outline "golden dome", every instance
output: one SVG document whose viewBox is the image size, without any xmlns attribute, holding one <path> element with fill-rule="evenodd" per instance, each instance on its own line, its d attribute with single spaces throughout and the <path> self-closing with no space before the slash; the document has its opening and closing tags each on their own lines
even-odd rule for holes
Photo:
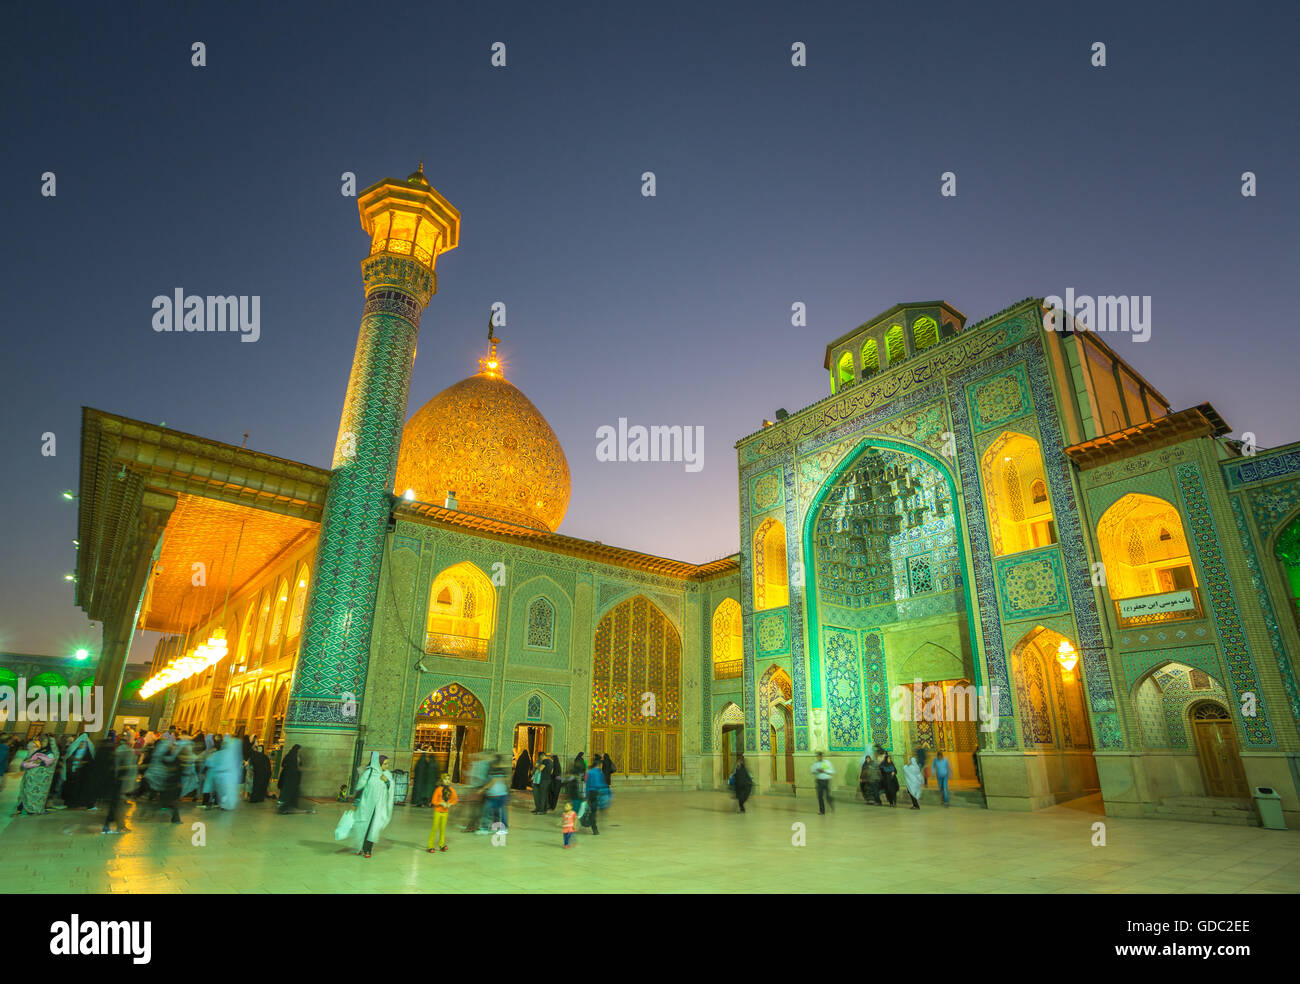
<svg viewBox="0 0 1300 984">
<path fill-rule="evenodd" d="M 454 493 L 459 510 L 527 527 L 555 532 L 565 516 L 571 492 L 570 472 L 564 451 L 553 429 L 529 399 L 501 374 L 494 338 L 491 356 L 480 361 L 481 372 L 444 389 L 413 414 L 404 427 L 395 483 L 395 493 L 400 496 L 410 489 L 417 500 L 442 505 L 449 491 Z"/>
</svg>

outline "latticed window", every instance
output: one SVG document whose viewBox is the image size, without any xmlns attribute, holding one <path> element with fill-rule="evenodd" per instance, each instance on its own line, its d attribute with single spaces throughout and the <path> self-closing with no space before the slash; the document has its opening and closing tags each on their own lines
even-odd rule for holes
<svg viewBox="0 0 1300 984">
<path fill-rule="evenodd" d="M 754 605 L 756 610 L 784 607 L 788 602 L 788 581 L 785 542 L 785 528 L 777 519 L 769 518 L 762 523 L 754 535 L 753 563 L 754 567 Z"/>
<path fill-rule="evenodd" d="M 743 619 L 741 607 L 734 599 L 728 598 L 718 605 L 713 618 L 712 644 L 715 679 L 739 678 L 743 671 Z"/>
<path fill-rule="evenodd" d="M 888 364 L 892 366 L 906 357 L 906 347 L 903 327 L 899 325 L 894 325 L 889 328 L 884 337 Z"/>
<path fill-rule="evenodd" d="M 1030 436 L 1008 432 L 1003 434 L 988 448 L 982 459 L 982 473 L 989 490 L 986 499 L 988 505 L 994 555 L 1000 556 L 1049 545 L 1057 541 L 1055 525 L 1045 479 L 1044 467 L 1038 443 Z"/>
<path fill-rule="evenodd" d="M 608 751 L 618 771 L 628 774 L 679 774 L 681 715 L 681 640 L 677 630 L 658 607 L 641 595 L 621 603 L 603 617 L 597 625 L 593 649 L 591 713 L 591 749 L 595 752 Z"/>
<path fill-rule="evenodd" d="M 922 316 L 913 323 L 913 345 L 915 351 L 920 352 L 938 343 L 939 339 L 939 327 L 934 318 L 927 316 Z"/>
<path fill-rule="evenodd" d="M 531 602 L 528 609 L 526 640 L 526 645 L 532 648 L 551 649 L 554 644 L 554 608 L 546 598 L 538 597 Z"/>
</svg>

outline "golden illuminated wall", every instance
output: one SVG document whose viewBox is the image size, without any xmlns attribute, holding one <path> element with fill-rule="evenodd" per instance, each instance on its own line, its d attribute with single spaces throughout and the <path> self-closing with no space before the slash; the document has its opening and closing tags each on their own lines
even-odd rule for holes
<svg viewBox="0 0 1300 984">
<path fill-rule="evenodd" d="M 741 606 L 736 600 L 728 598 L 720 603 L 713 616 L 712 642 L 714 679 L 740 678 L 743 670 L 743 619 Z"/>
<path fill-rule="evenodd" d="M 989 518 L 993 554 L 1000 556 L 1050 545 L 1058 540 L 1039 444 L 1028 436 L 1008 432 L 1001 435 L 986 451 L 982 460 L 982 481 Z"/>
<path fill-rule="evenodd" d="M 784 525 L 776 519 L 768 518 L 755 531 L 753 542 L 753 578 L 755 611 L 782 607 L 788 604 L 788 580 L 786 556 L 786 538 Z"/>
<path fill-rule="evenodd" d="M 1068 642 L 1064 636 L 1050 629 L 1035 627 L 1012 649 L 1012 665 L 1020 711 L 1021 724 L 1026 747 L 1090 750 L 1092 743 L 1079 662 L 1069 671 L 1064 670 L 1057 656 L 1062 642 Z"/>
<path fill-rule="evenodd" d="M 487 659 L 487 643 L 494 633 L 496 610 L 496 591 L 490 579 L 476 566 L 469 562 L 461 562 L 442 571 L 434 580 L 430 590 L 426 628 L 426 651 L 441 655 L 479 659 Z"/>
<path fill-rule="evenodd" d="M 1164 499 L 1144 494 L 1130 493 L 1113 504 L 1098 521 L 1097 536 L 1110 596 L 1114 599 L 1130 598 L 1196 587 L 1197 583 L 1181 516 L 1173 505 Z"/>
<path fill-rule="evenodd" d="M 177 701 L 172 721 L 189 731 L 258 735 L 270 744 L 280 735 L 300 639 L 307 588 L 311 575 L 309 560 L 315 549 L 314 539 L 306 539 L 272 559 L 252 581 L 238 587 L 228 600 L 220 600 L 208 617 L 185 632 L 186 650 L 205 640 L 219 628 L 225 631 L 229 655 L 209 670 L 177 684 Z"/>
<path fill-rule="evenodd" d="M 592 670 L 591 755 L 609 753 L 620 773 L 678 775 L 680 768 L 681 704 L 681 639 L 675 627 L 658 607 L 641 595 L 617 605 L 600 620 L 595 635 Z"/>
</svg>

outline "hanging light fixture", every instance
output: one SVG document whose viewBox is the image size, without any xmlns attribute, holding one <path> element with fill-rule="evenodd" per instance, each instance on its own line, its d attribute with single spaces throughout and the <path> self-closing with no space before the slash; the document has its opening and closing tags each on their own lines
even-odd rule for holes
<svg viewBox="0 0 1300 984">
<path fill-rule="evenodd" d="M 1063 639 L 1058 647 L 1057 658 L 1064 672 L 1068 674 L 1072 672 L 1078 661 L 1078 654 L 1069 641 Z"/>
</svg>

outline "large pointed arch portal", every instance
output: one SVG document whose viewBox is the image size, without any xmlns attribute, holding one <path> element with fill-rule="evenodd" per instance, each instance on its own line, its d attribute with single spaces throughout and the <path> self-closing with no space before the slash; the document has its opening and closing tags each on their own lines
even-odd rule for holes
<svg viewBox="0 0 1300 984">
<path fill-rule="evenodd" d="M 950 465 L 921 447 L 870 436 L 845 457 L 822 485 L 805 515 L 801 535 L 806 572 L 806 640 L 809 657 L 809 695 L 814 721 L 824 720 L 824 732 L 814 727 L 814 740 L 824 740 L 829 751 L 857 751 L 876 743 L 892 748 L 890 689 L 903 682 L 889 664 L 889 653 L 916 649 L 916 641 L 890 638 L 894 634 L 931 629 L 963 655 L 969 668 L 964 677 L 980 688 L 984 683 L 976 652 L 973 601 L 966 581 L 967 547 L 962 532 L 962 505 Z"/>
</svg>

